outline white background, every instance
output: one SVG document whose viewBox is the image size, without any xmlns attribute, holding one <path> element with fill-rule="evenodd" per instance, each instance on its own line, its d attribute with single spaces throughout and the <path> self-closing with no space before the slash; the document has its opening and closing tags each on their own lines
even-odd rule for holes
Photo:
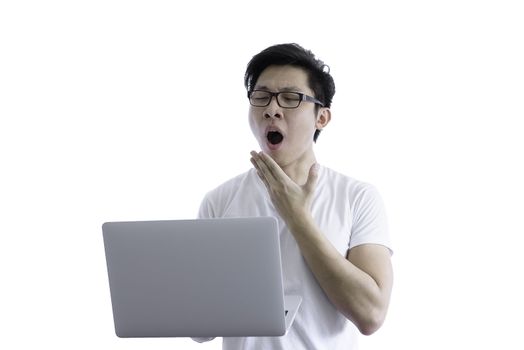
<svg viewBox="0 0 524 350">
<path fill-rule="evenodd" d="M 250 167 L 249 151 L 257 147 L 248 127 L 243 75 L 246 64 L 255 53 L 274 43 L 297 42 L 310 49 L 330 66 L 338 89 L 333 102 L 333 121 L 320 137 L 315 152 L 320 163 L 377 186 L 387 206 L 394 243 L 395 285 L 389 315 L 383 328 L 372 337 L 361 337 L 361 349 L 457 349 L 476 348 L 523 349 L 524 280 L 522 255 L 524 179 L 523 161 L 524 73 L 524 13 L 518 1 L 369 1 L 344 4 L 340 1 L 191 1 L 1 1 L 0 6 L 0 280 L 0 349 L 44 348 L 63 349 L 220 349 L 220 340 L 200 345 L 185 339 L 119 339 L 114 335 L 101 228 L 106 220 L 195 218 L 202 195 L 218 184 Z"/>
</svg>

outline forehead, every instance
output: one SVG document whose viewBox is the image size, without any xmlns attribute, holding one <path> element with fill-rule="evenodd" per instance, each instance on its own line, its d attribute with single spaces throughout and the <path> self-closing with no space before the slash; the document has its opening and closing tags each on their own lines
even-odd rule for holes
<svg viewBox="0 0 524 350">
<path fill-rule="evenodd" d="M 255 86 L 255 90 L 261 88 L 268 89 L 273 91 L 290 90 L 308 93 L 312 93 L 308 83 L 308 73 L 302 68 L 288 65 L 282 66 L 278 66 L 272 65 L 263 70 L 259 77 Z"/>
</svg>

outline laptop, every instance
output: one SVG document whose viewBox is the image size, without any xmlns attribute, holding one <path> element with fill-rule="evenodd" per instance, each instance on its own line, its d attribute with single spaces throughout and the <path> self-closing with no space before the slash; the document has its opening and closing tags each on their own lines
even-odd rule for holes
<svg viewBox="0 0 524 350">
<path fill-rule="evenodd" d="M 107 222 L 103 224 L 103 234 L 115 330 L 117 337 L 220 337 L 281 336 L 287 333 L 294 319 L 302 300 L 300 296 L 284 296 L 278 228 L 277 220 L 272 217 L 253 217 L 249 218 L 225 218 L 181 220 L 120 222 Z"/>
</svg>

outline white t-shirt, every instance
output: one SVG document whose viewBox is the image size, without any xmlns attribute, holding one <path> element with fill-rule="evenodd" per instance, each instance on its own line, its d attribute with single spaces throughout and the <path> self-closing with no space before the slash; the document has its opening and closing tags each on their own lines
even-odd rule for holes
<svg viewBox="0 0 524 350">
<path fill-rule="evenodd" d="M 288 333 L 281 337 L 261 337 L 223 338 L 223 350 L 292 349 L 296 350 L 329 349 L 357 349 L 358 329 L 338 311 L 328 299 L 305 262 L 294 238 L 274 207 L 264 185 L 256 173 L 255 169 L 252 169 L 230 180 L 208 193 L 202 202 L 199 213 L 199 218 L 262 216 L 272 216 L 277 218 L 279 223 L 281 251 L 285 293 L 302 295 L 303 302 Z M 365 243 L 379 244 L 390 248 L 390 243 L 384 207 L 381 198 L 374 187 L 338 173 L 320 165 L 318 179 L 312 205 L 312 213 L 316 223 L 322 232 L 344 257 L 349 249 Z"/>
</svg>

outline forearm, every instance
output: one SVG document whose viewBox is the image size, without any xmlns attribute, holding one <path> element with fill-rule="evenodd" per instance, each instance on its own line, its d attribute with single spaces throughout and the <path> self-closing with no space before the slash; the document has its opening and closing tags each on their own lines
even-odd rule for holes
<svg viewBox="0 0 524 350">
<path fill-rule="evenodd" d="M 290 222 L 288 226 L 293 234 L 305 260 L 319 284 L 336 308 L 356 325 L 363 334 L 370 334 L 380 327 L 383 321 L 387 307 L 381 288 L 371 276 L 353 264 L 340 254 L 319 229 L 310 215 L 305 215 L 300 222 L 294 223 Z"/>
</svg>

